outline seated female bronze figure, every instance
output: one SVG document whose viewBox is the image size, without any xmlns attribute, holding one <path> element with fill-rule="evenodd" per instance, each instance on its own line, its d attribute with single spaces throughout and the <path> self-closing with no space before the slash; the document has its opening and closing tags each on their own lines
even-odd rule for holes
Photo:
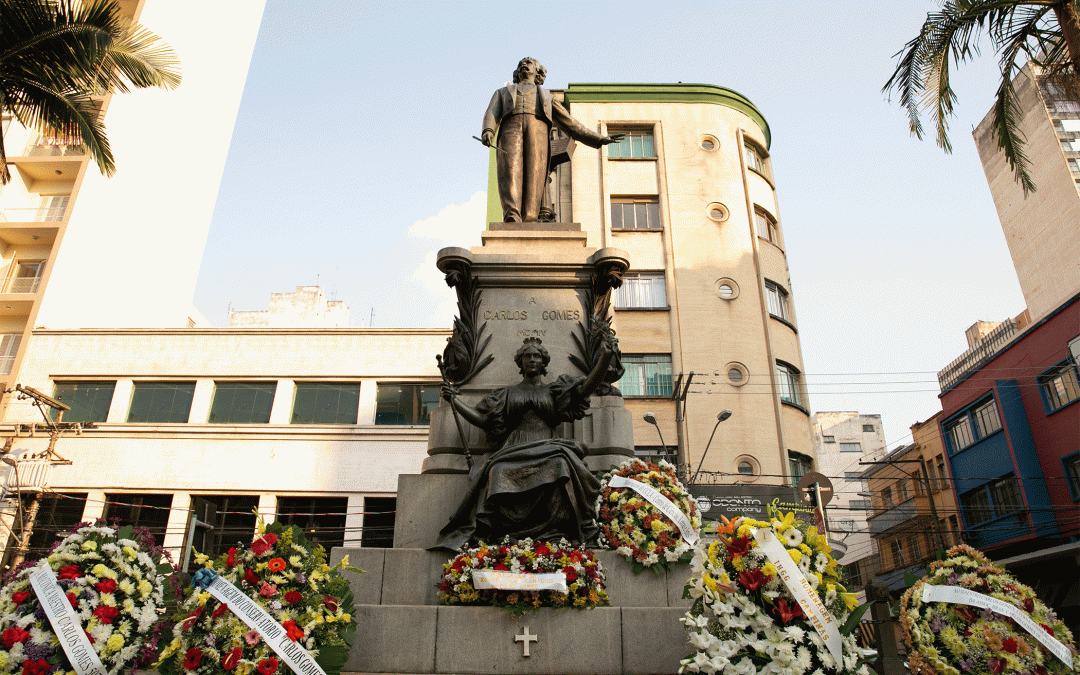
<svg viewBox="0 0 1080 675">
<path fill-rule="evenodd" d="M 563 537 L 577 544 L 594 540 L 599 530 L 594 511 L 600 483 L 584 464 L 586 449 L 580 441 L 553 437 L 556 425 L 585 417 L 590 395 L 601 382 L 614 353 L 607 345 L 592 372 L 586 377 L 561 376 L 551 384 L 541 382 L 551 358 L 538 337 L 526 338 L 514 357 L 524 377 L 520 383 L 496 390 L 474 408 L 457 399 L 449 387 L 444 387 L 443 395 L 467 421 L 484 430 L 497 449 L 471 472 L 468 490 L 456 513 L 442 530 L 436 546 L 455 550 L 468 542 L 501 540 L 504 536 L 545 540 Z"/>
</svg>

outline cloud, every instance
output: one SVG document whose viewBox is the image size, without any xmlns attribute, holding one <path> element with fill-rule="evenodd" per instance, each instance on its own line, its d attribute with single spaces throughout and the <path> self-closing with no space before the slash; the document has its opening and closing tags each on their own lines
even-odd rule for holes
<svg viewBox="0 0 1080 675">
<path fill-rule="evenodd" d="M 466 201 L 446 206 L 435 215 L 417 221 L 407 229 L 407 234 L 412 237 L 432 239 L 450 245 L 465 247 L 479 244 L 479 235 L 485 227 L 487 197 L 485 192 L 477 192 Z"/>
</svg>

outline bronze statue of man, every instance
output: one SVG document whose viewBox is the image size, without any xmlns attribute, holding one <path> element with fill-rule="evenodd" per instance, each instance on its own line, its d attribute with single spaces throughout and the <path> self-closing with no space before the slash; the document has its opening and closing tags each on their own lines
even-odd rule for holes
<svg viewBox="0 0 1080 675">
<path fill-rule="evenodd" d="M 492 145 L 498 128 L 497 179 L 505 222 L 538 222 L 549 170 L 550 146 L 550 131 L 553 123 L 572 138 L 592 147 L 600 147 L 619 139 L 593 132 L 571 117 L 568 111 L 542 86 L 547 70 L 533 58 L 527 57 L 520 61 L 513 75 L 513 83 L 496 91 L 484 115 L 481 141 L 488 146 Z"/>
</svg>

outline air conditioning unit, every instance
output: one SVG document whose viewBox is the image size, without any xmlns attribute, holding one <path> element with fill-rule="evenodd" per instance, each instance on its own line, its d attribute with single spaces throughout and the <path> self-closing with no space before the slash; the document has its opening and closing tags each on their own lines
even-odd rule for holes
<svg viewBox="0 0 1080 675">
<path fill-rule="evenodd" d="M 51 461 L 46 458 L 27 458 L 23 459 L 14 459 L 14 465 L 9 469 L 4 486 L 4 493 L 13 494 L 19 491 L 43 491 L 48 485 L 51 467 Z M 6 465 L 10 457 L 4 457 Z"/>
</svg>

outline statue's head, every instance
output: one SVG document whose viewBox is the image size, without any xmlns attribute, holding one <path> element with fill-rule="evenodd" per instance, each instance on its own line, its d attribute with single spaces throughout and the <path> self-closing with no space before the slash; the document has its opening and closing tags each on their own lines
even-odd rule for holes
<svg viewBox="0 0 1080 675">
<path fill-rule="evenodd" d="M 547 368 L 551 359 L 550 355 L 546 349 L 542 344 L 542 339 L 535 337 L 528 337 L 524 339 L 522 346 L 516 352 L 514 356 L 514 361 L 518 366 L 520 371 L 524 374 L 522 370 L 523 366 L 522 359 L 526 353 L 531 352 L 539 354 L 542 360 L 542 366 L 539 374 L 543 375 L 547 373 Z"/>
<path fill-rule="evenodd" d="M 513 83 L 519 83 L 523 82 L 528 83 L 543 84 L 546 78 L 546 69 L 535 59 L 531 57 L 524 57 L 518 64 L 513 76 Z"/>
</svg>

